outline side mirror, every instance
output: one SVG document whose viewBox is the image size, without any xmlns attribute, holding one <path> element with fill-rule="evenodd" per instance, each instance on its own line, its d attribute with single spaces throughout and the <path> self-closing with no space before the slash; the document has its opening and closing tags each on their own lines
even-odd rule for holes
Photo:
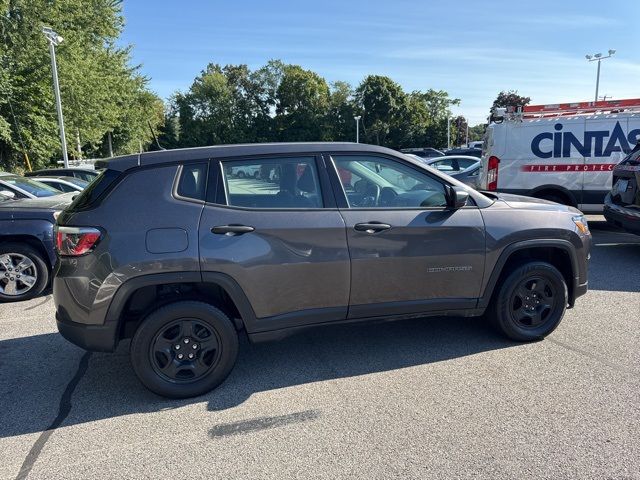
<svg viewBox="0 0 640 480">
<path fill-rule="evenodd" d="M 11 199 L 15 199 L 16 196 L 14 192 L 12 191 L 6 190 L 2 190 L 1 189 L 0 194 Z"/>
<path fill-rule="evenodd" d="M 447 190 L 448 204 L 449 207 L 455 209 L 460 209 L 466 205 L 469 197 L 469 193 L 464 189 L 460 187 L 456 186 L 447 186 L 446 189 Z"/>
</svg>

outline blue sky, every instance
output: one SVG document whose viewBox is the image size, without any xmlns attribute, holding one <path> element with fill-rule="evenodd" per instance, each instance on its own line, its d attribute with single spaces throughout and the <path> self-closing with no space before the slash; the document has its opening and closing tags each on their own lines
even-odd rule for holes
<svg viewBox="0 0 640 480">
<path fill-rule="evenodd" d="M 513 89 L 532 97 L 532 103 L 592 100 L 595 92 L 596 65 L 585 60 L 585 54 L 617 49 L 616 56 L 602 63 L 600 94 L 621 98 L 640 98 L 640 0 L 531 1 L 435 1 L 326 0 L 319 2 L 268 0 L 207 1 L 130 0 L 124 2 L 125 28 L 122 42 L 133 45 L 133 61 L 142 65 L 142 72 L 150 78 L 150 88 L 164 98 L 179 90 L 185 91 L 207 63 L 234 64 L 245 63 L 255 69 L 274 57 L 320 73 L 328 81 L 345 80 L 356 86 L 366 74 L 387 74 L 407 90 L 444 89 L 463 102 L 453 112 L 467 116 L 472 124 L 484 121 L 491 103 L 500 90 Z"/>
</svg>

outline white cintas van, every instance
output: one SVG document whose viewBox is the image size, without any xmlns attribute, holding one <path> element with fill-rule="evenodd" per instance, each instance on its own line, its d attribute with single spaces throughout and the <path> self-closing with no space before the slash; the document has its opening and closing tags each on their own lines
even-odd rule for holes
<svg viewBox="0 0 640 480">
<path fill-rule="evenodd" d="M 640 99 L 633 99 L 518 107 L 494 109 L 485 135 L 479 184 L 481 189 L 532 196 L 574 206 L 588 213 L 597 213 L 602 211 L 604 199 L 611 186 L 612 170 L 636 144 L 640 136 Z"/>
</svg>

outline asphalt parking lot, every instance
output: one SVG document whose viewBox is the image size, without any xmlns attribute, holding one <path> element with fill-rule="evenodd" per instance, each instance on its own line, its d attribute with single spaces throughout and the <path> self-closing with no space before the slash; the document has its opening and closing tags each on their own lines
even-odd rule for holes
<svg viewBox="0 0 640 480">
<path fill-rule="evenodd" d="M 589 291 L 546 341 L 522 345 L 502 339 L 477 319 L 448 318 L 326 328 L 308 331 L 279 342 L 255 345 L 242 342 L 238 364 L 227 381 L 217 391 L 195 399 L 174 402 L 155 396 L 140 385 L 130 368 L 126 344 L 115 354 L 89 354 L 66 342 L 56 331 L 50 294 L 25 303 L 0 305 L 0 477 L 5 478 L 399 478 L 552 478 L 640 479 L 640 237 L 608 230 L 602 222 L 595 222 Z"/>
</svg>

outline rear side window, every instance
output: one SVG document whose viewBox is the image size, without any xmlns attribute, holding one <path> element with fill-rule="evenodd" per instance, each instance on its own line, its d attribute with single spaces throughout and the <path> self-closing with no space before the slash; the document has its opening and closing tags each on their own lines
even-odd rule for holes
<svg viewBox="0 0 640 480">
<path fill-rule="evenodd" d="M 199 163 L 197 164 L 193 164 L 183 165 L 181 171 L 176 192 L 178 196 L 191 199 L 204 201 L 206 192 L 207 170 L 207 163 Z"/>
<path fill-rule="evenodd" d="M 281 158 L 264 158 L 247 161 L 231 161 L 223 163 L 224 180 L 227 204 L 231 206 L 254 208 L 322 208 L 323 204 L 314 157 L 286 157 Z"/>
<path fill-rule="evenodd" d="M 119 171 L 106 169 L 101 172 L 96 178 L 95 180 L 88 184 L 86 188 L 76 197 L 68 209 L 74 211 L 89 209 L 115 182 L 121 174 Z"/>
</svg>

